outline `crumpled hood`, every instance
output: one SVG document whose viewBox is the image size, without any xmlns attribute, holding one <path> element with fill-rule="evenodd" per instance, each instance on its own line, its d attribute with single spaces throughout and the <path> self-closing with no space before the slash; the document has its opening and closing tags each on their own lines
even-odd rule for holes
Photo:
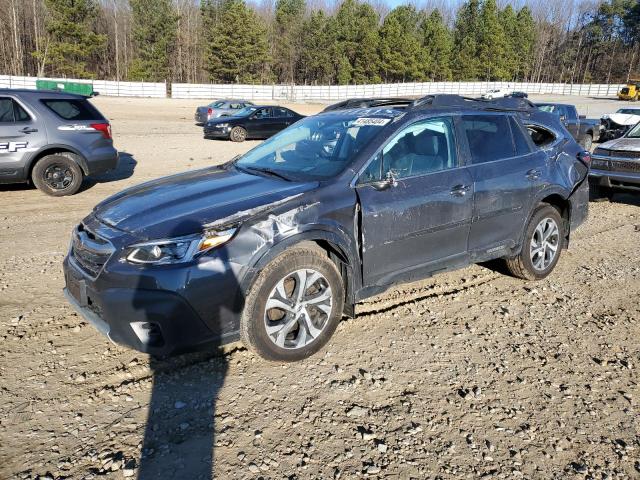
<svg viewBox="0 0 640 480">
<path fill-rule="evenodd" d="M 640 138 L 629 138 L 621 137 L 623 138 L 614 139 L 598 145 L 598 148 L 620 151 L 631 151 L 635 152 L 640 151 Z"/>
<path fill-rule="evenodd" d="M 236 221 L 268 209 L 275 204 L 280 205 L 316 187 L 318 182 L 292 182 L 239 172 L 232 167 L 228 169 L 213 167 L 158 179 L 127 189 L 103 201 L 94 208 L 94 215 L 101 221 L 110 226 L 133 234 L 142 239 L 153 239 L 175 237 L 199 232 L 208 224 L 214 223 L 222 225 L 227 217 Z"/>
<path fill-rule="evenodd" d="M 619 125 L 628 126 L 634 125 L 640 122 L 640 114 L 637 115 L 631 114 L 613 113 L 615 114 L 609 114 L 602 117 L 604 119 L 609 119 L 615 123 Z"/>
</svg>

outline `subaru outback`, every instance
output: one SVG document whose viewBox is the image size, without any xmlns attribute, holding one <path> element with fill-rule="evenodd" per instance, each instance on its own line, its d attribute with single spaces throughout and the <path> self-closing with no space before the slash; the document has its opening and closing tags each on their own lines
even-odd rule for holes
<svg viewBox="0 0 640 480">
<path fill-rule="evenodd" d="M 116 168 L 118 160 L 118 152 L 113 146 L 110 124 L 100 112 L 83 96 L 52 91 L 0 89 L 0 183 L 18 183 L 31 182 L 44 193 L 54 196 L 72 195 L 80 189 L 85 176 L 103 173 Z"/>
<path fill-rule="evenodd" d="M 265 359 L 291 361 L 306 358 L 327 343 L 343 315 L 353 316 L 356 303 L 401 282 L 413 281 L 474 263 L 502 258 L 513 275 L 531 281 L 549 276 L 574 231 L 588 216 L 588 152 L 583 151 L 555 116 L 538 110 L 526 101 L 510 99 L 487 102 L 442 95 L 427 97 L 401 108 L 376 108 L 338 110 L 304 118 L 243 155 L 223 165 L 154 180 L 126 190 L 103 201 L 73 230 L 70 250 L 64 261 L 67 300 L 90 322 L 115 342 L 158 356 L 202 348 L 239 339 Z"/>
</svg>

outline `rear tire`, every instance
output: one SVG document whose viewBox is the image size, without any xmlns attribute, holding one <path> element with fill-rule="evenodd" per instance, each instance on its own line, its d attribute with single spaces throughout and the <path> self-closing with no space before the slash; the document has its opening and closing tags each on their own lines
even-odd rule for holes
<svg viewBox="0 0 640 480">
<path fill-rule="evenodd" d="M 234 142 L 241 142 L 245 141 L 247 135 L 247 131 L 242 127 L 237 126 L 232 129 L 230 133 L 230 139 Z"/>
<path fill-rule="evenodd" d="M 541 280 L 550 274 L 558 262 L 565 240 L 565 236 L 563 220 L 557 209 L 547 204 L 540 204 L 535 211 L 527 225 L 520 254 L 513 258 L 505 259 L 507 268 L 513 276 L 528 280 Z"/>
<path fill-rule="evenodd" d="M 336 266 L 327 256 L 325 252 L 312 246 L 297 246 L 289 249 L 263 268 L 247 294 L 240 322 L 240 333 L 242 341 L 248 348 L 267 360 L 288 362 L 305 359 L 317 352 L 328 342 L 341 319 L 344 305 L 344 288 L 341 276 Z"/>
<path fill-rule="evenodd" d="M 580 138 L 579 144 L 581 145 L 583 149 L 590 152 L 593 145 L 593 136 L 588 133 L 584 133 Z"/>
<path fill-rule="evenodd" d="M 66 152 L 48 155 L 38 160 L 32 171 L 32 180 L 38 189 L 48 195 L 57 197 L 71 195 L 77 193 L 82 184 L 84 176 L 81 168 L 76 160 L 78 155 Z"/>
</svg>

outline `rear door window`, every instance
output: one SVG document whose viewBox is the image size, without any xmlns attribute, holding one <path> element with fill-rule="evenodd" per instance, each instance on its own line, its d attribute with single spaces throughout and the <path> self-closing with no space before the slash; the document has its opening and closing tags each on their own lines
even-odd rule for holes
<svg viewBox="0 0 640 480">
<path fill-rule="evenodd" d="M 466 135 L 471 155 L 472 164 L 479 164 L 512 157 L 515 155 L 514 145 L 509 122 L 509 117 L 504 115 L 466 115 L 462 117 L 462 128 Z"/>
<path fill-rule="evenodd" d="M 13 103 L 12 99 L 8 98 L 0 98 L 0 123 L 11 123 L 15 122 L 14 112 L 13 107 Z"/>
<path fill-rule="evenodd" d="M 292 115 L 290 111 L 285 108 L 277 107 L 276 107 L 272 110 L 274 110 L 274 116 L 277 118 L 282 118 L 291 117 Z"/>
<path fill-rule="evenodd" d="M 14 100 L 10 98 L 0 98 L 0 123 L 8 123 L 21 122 L 30 120 L 30 116 L 21 106 L 21 105 Z"/>
<path fill-rule="evenodd" d="M 92 120 L 104 120 L 104 118 L 87 100 L 69 99 L 44 99 L 40 101 L 59 117 L 65 120 L 73 120 L 77 121 Z"/>
</svg>

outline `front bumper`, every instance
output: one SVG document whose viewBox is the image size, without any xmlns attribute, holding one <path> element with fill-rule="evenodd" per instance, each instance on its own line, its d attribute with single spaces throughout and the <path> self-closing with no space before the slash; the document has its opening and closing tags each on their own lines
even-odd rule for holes
<svg viewBox="0 0 640 480">
<path fill-rule="evenodd" d="M 618 157 L 607 157 L 594 155 L 592 161 L 592 167 L 589 173 L 589 180 L 591 184 L 605 187 L 632 190 L 640 190 L 640 159 L 634 159 Z"/>
<path fill-rule="evenodd" d="M 203 128 L 205 138 L 229 138 L 230 132 L 232 128 L 228 126 L 226 127 L 209 127 L 207 126 Z"/>
<path fill-rule="evenodd" d="M 98 330 L 114 342 L 153 355 L 162 356 L 204 349 L 237 340 L 239 336 L 239 321 L 241 306 L 238 285 L 233 271 L 224 269 L 219 262 L 215 271 L 208 270 L 206 274 L 193 265 L 179 267 L 174 265 L 167 269 L 146 269 L 144 274 L 136 268 L 128 269 L 121 264 L 112 269 L 107 265 L 97 277 L 93 278 L 78 264 L 70 252 L 63 264 L 66 284 L 64 294 L 77 312 Z"/>
</svg>

